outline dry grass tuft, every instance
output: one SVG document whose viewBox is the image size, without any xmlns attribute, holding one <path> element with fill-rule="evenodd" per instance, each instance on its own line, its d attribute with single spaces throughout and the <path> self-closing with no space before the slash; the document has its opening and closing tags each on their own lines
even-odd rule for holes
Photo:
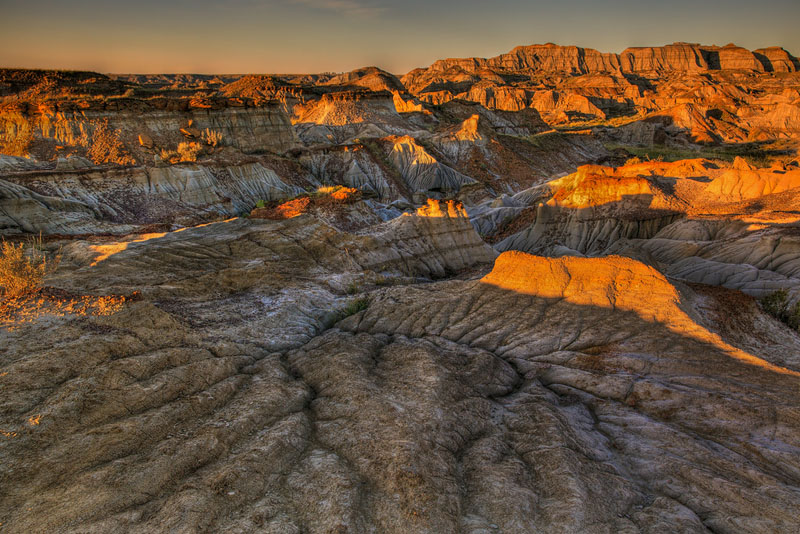
<svg viewBox="0 0 800 534">
<path fill-rule="evenodd" d="M 216 147 L 220 145 L 223 137 L 222 133 L 206 128 L 202 134 L 202 138 L 205 143 L 212 147 Z"/>
<path fill-rule="evenodd" d="M 162 149 L 160 152 L 160 156 L 163 161 L 170 164 L 174 164 L 184 162 L 196 162 L 198 158 L 204 151 L 204 146 L 197 142 L 190 141 L 192 142 L 182 142 L 178 144 L 177 149 L 171 150 Z"/>
<path fill-rule="evenodd" d="M 792 305 L 789 298 L 789 292 L 785 289 L 781 289 L 763 297 L 760 301 L 763 310 L 777 319 L 785 323 L 791 328 L 800 332 L 800 300 Z"/>
<path fill-rule="evenodd" d="M 4 240 L 0 248 L 0 286 L 4 298 L 11 299 L 35 292 L 42 287 L 42 283 L 45 276 L 55 270 L 60 260 L 58 255 L 53 259 L 48 259 L 46 254 L 41 249 L 41 237 L 37 240 L 32 240 L 27 246 L 23 243 L 15 244 Z"/>
<path fill-rule="evenodd" d="M 102 164 L 111 163 L 119 165 L 133 165 L 136 163 L 134 159 L 127 151 L 119 136 L 119 131 L 111 128 L 108 123 L 107 118 L 96 125 L 87 154 L 92 161 L 97 164 Z"/>
<path fill-rule="evenodd" d="M 195 162 L 204 148 L 197 142 L 180 142 L 177 149 L 179 158 L 181 162 Z"/>
</svg>

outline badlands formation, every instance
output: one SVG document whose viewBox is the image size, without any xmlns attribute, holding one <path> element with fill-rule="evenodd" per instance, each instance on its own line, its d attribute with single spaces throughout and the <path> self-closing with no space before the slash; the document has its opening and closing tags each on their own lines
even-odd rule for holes
<svg viewBox="0 0 800 534">
<path fill-rule="evenodd" d="M 0 232 L 8 244 L 42 237 L 31 257 L 59 260 L 35 290 L 0 296 L 0 532 L 447 533 L 796 533 L 800 527 L 800 220 L 800 62 L 784 49 L 678 44 L 613 53 L 550 44 L 520 47 L 494 58 L 447 59 L 397 77 L 374 66 L 336 75 L 104 75 L 95 73 L 0 69 Z M 785 313 L 775 315 L 776 294 Z"/>
</svg>

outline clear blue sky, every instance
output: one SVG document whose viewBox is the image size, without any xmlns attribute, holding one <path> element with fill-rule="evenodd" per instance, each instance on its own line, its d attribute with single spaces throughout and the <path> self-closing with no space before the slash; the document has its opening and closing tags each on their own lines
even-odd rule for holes
<svg viewBox="0 0 800 534">
<path fill-rule="evenodd" d="M 523 44 L 547 43 L 570 44 L 618 53 L 628 46 L 653 46 L 683 41 L 722 45 L 732 42 L 750 49 L 773 45 L 782 46 L 794 54 L 800 54 L 800 0 L 555 0 L 549 1 L 479 0 L 127 0 L 0 0 L 0 66 L 97 70 L 102 72 L 295 73 L 349 70 L 373 64 L 399 74 L 445 57 L 493 56 Z"/>
</svg>

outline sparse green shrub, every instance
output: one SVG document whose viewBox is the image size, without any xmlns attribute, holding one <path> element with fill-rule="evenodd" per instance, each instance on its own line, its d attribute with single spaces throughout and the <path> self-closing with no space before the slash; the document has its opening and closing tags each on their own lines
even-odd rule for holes
<svg viewBox="0 0 800 534">
<path fill-rule="evenodd" d="M 60 255 L 49 261 L 46 255 L 41 249 L 41 238 L 33 240 L 27 245 L 22 243 L 16 244 L 4 241 L 0 247 L 0 287 L 4 298 L 13 298 L 34 292 L 40 288 L 44 277 L 57 267 Z"/>
<path fill-rule="evenodd" d="M 352 295 L 358 293 L 360 290 L 360 286 L 357 281 L 353 280 L 355 281 L 351 281 L 346 290 L 347 294 Z"/>
<path fill-rule="evenodd" d="M 787 323 L 791 328 L 796 330 L 800 333 L 800 300 L 795 305 L 788 310 L 787 315 Z"/>
<path fill-rule="evenodd" d="M 402 285 L 405 281 L 402 277 L 392 276 L 388 276 L 381 274 L 377 274 L 371 281 L 375 286 L 380 287 L 393 286 L 398 285 Z"/>
<path fill-rule="evenodd" d="M 266 204 L 264 200 L 260 199 L 257 202 L 255 207 L 258 208 L 264 208 Z"/>
<path fill-rule="evenodd" d="M 365 297 L 360 297 L 349 301 L 347 304 L 340 308 L 329 311 L 322 319 L 322 324 L 326 329 L 331 327 L 338 322 L 348 317 L 366 309 L 369 305 L 369 300 Z"/>
<path fill-rule="evenodd" d="M 624 144 L 604 143 L 606 149 L 612 152 L 618 149 L 623 149 L 634 156 L 647 161 L 657 161 L 672 162 L 685 159 L 703 158 L 731 162 L 738 156 L 743 158 L 749 163 L 758 167 L 768 167 L 775 159 L 780 160 L 795 152 L 777 143 L 769 144 L 754 142 L 735 145 L 698 145 L 690 147 L 675 147 L 663 145 L 653 145 L 644 147 Z"/>
<path fill-rule="evenodd" d="M 777 319 L 785 323 L 791 328 L 800 332 L 800 301 L 790 306 L 788 289 L 781 289 L 763 297 L 760 301 L 763 310 Z"/>
<path fill-rule="evenodd" d="M 393 285 L 394 281 L 393 279 L 379 273 L 375 278 L 373 282 L 376 286 L 386 286 Z"/>
<path fill-rule="evenodd" d="M 340 310 L 340 320 L 360 312 L 366 309 L 369 305 L 369 301 L 366 297 L 362 297 L 349 301 L 345 307 Z"/>
<path fill-rule="evenodd" d="M 563 149 L 565 140 L 567 139 L 567 135 L 559 131 L 547 131 L 541 133 L 535 134 L 527 137 L 527 140 L 534 146 L 539 149 L 546 150 L 552 150 Z"/>
<path fill-rule="evenodd" d="M 761 299 L 761 305 L 765 312 L 781 320 L 788 303 L 788 291 L 785 289 L 781 289 L 769 294 Z"/>
</svg>

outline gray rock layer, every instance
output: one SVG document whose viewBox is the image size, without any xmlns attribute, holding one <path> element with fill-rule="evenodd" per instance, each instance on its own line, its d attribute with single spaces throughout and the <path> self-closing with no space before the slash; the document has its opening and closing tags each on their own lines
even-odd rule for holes
<svg viewBox="0 0 800 534">
<path fill-rule="evenodd" d="M 344 234 L 305 216 L 285 221 L 230 221 L 130 244 L 93 266 L 90 244 L 73 244 L 51 284 L 93 294 L 142 290 L 142 299 L 107 317 L 41 317 L 31 324 L 0 332 L 3 392 L 0 402 L 0 521 L 5 532 L 282 532 L 426 533 L 547 532 L 795 532 L 800 495 L 798 361 L 800 338 L 755 310 L 727 309 L 718 297 L 675 288 L 657 272 L 627 259 L 610 272 L 602 261 L 574 271 L 571 263 L 540 263 L 546 270 L 517 270 L 513 263 L 493 278 L 404 285 L 411 278 L 484 265 L 493 258 L 463 217 L 401 217 L 362 235 Z M 650 303 L 625 300 L 624 286 L 655 297 L 653 314 L 641 313 Z M 366 296 L 368 306 L 333 325 L 349 301 Z M 747 354 L 728 340 L 747 340 Z M 400 286 L 378 281 L 376 269 Z M 565 281 L 561 289 L 547 281 L 556 275 Z M 736 319 L 723 324 L 720 311 Z M 345 294 L 355 280 L 357 295 Z"/>
</svg>

